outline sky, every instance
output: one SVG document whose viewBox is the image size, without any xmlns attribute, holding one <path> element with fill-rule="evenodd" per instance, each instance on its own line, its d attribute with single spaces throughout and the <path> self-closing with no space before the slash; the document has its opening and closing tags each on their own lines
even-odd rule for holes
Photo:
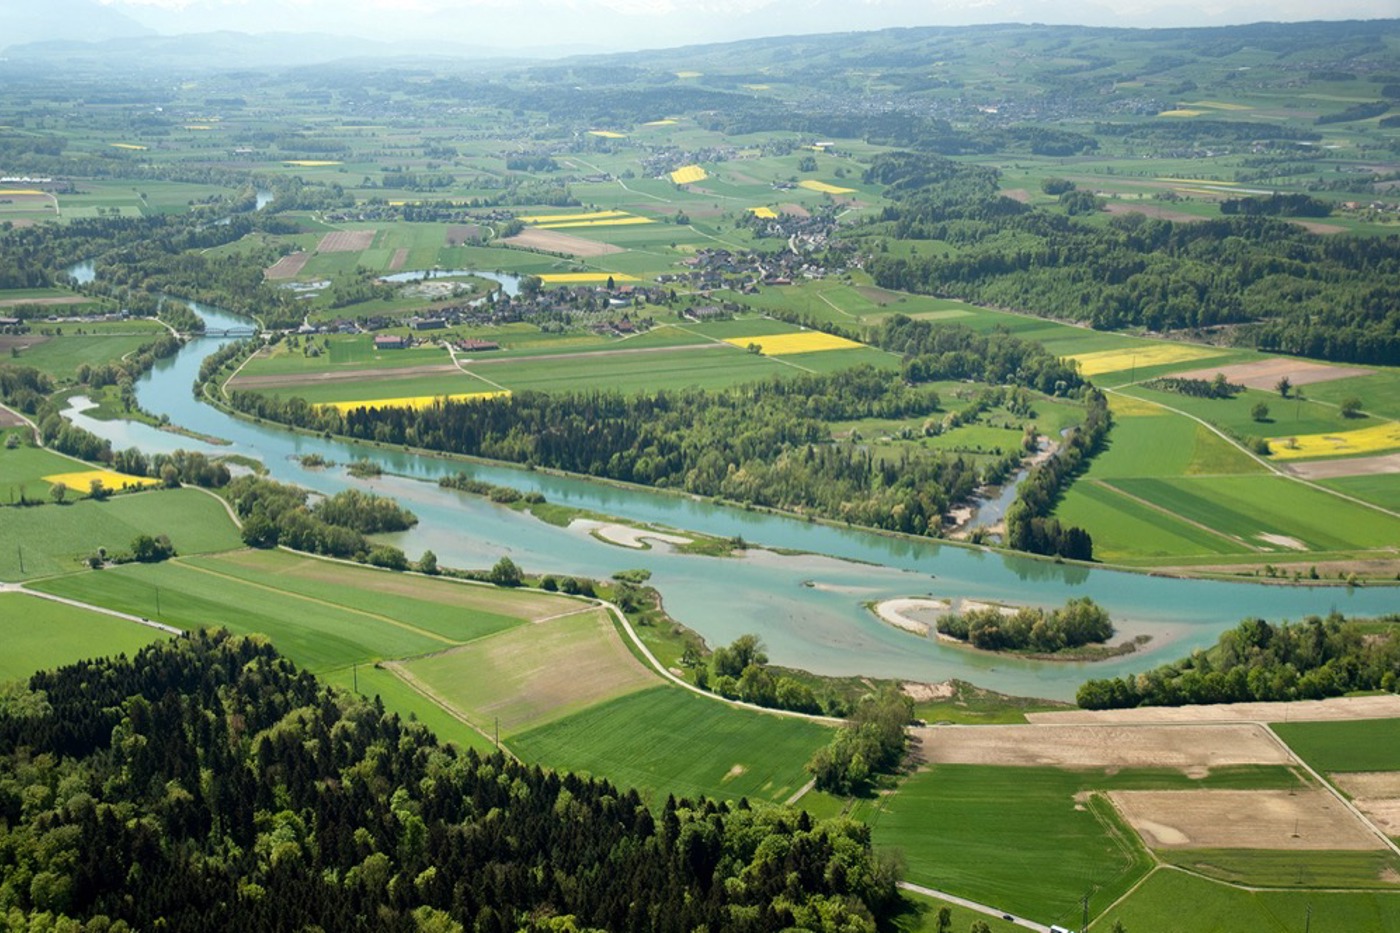
<svg viewBox="0 0 1400 933">
<path fill-rule="evenodd" d="M 120 12 L 164 35 L 227 29 L 244 32 L 313 31 L 391 41 L 415 40 L 510 49 L 593 49 L 610 52 L 775 35 L 876 29 L 895 26 L 963 25 L 1006 22 L 1152 27 L 1221 25 L 1266 21 L 1369 19 L 1400 16 L 1400 0 L 1329 0 L 1325 7 L 1312 0 L 1089 0 L 1078 4 L 1056 0 L 98 0 L 110 10 Z"/>
</svg>

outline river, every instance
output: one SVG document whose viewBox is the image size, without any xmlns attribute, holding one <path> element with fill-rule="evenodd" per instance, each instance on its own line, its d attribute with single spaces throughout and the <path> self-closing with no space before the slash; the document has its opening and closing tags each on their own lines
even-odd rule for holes
<svg viewBox="0 0 1400 933">
<path fill-rule="evenodd" d="M 418 527 L 390 538 L 413 559 L 430 548 L 444 565 L 482 568 L 506 554 L 527 570 L 602 577 L 625 568 L 647 568 L 670 613 L 715 645 L 752 631 L 762 636 L 772 662 L 831 675 L 864 675 L 934 681 L 957 677 L 1006 693 L 1070 700 L 1083 679 L 1140 671 L 1212 644 L 1221 631 L 1250 615 L 1276 620 L 1337 611 L 1370 616 L 1396 610 L 1398 592 L 1392 588 L 1296 588 L 1262 584 L 1173 579 L 1066 565 L 798 520 L 671 495 L 506 467 L 471 464 L 366 444 L 329 440 L 238 419 L 195 399 L 191 390 L 201 360 L 226 341 L 203 337 L 157 365 L 136 385 L 140 405 L 182 427 L 231 442 L 229 446 L 211 446 L 134 422 L 95 420 L 76 412 L 74 420 L 120 447 L 135 445 L 151 452 L 182 448 L 253 457 L 265 463 L 273 478 L 328 494 L 355 486 L 395 497 L 419 515 Z M 1144 651 L 1098 663 L 1032 661 L 977 653 L 895 630 L 873 618 L 865 603 L 891 597 L 924 595 L 966 597 L 1055 606 L 1072 597 L 1089 595 L 1111 613 L 1121 633 L 1153 636 Z M 600 542 L 582 531 L 560 529 L 477 497 L 439 488 L 435 479 L 462 469 L 485 481 L 543 493 L 550 500 L 642 522 L 652 522 L 809 554 L 787 556 L 768 550 L 752 550 L 743 558 L 690 557 L 658 549 L 639 552 Z M 394 474 L 365 482 L 347 476 L 344 464 L 367 456 Z M 212 330 L 246 324 L 244 319 L 192 302 Z M 305 469 L 296 457 L 314 452 L 340 464 L 328 469 Z"/>
</svg>

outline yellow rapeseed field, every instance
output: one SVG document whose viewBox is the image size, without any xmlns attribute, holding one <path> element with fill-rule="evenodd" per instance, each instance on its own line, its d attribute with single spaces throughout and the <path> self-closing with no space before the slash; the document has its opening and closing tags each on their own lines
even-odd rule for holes
<svg viewBox="0 0 1400 933">
<path fill-rule="evenodd" d="M 1169 117 L 1193 117 L 1201 115 L 1206 111 L 1200 110 L 1180 108 L 1159 112 L 1158 116 Z"/>
<path fill-rule="evenodd" d="M 1239 182 L 1196 179 L 1191 179 L 1168 177 L 1158 177 L 1153 180 L 1181 184 L 1202 184 L 1228 186 L 1236 186 Z"/>
<path fill-rule="evenodd" d="M 124 143 L 111 143 L 111 147 L 129 150 L 143 151 L 148 149 L 148 147 L 144 145 Z"/>
<path fill-rule="evenodd" d="M 599 219 L 629 216 L 626 212 L 618 210 L 607 210 L 585 213 L 557 214 L 522 216 L 517 218 L 523 222 L 532 224 Z"/>
<path fill-rule="evenodd" d="M 845 188 L 814 180 L 804 180 L 798 183 L 800 187 L 819 192 L 831 194 L 844 194 L 853 193 L 855 189 Z"/>
<path fill-rule="evenodd" d="M 160 480 L 148 477 L 138 477 L 107 470 L 97 469 L 44 476 L 43 479 L 51 484 L 61 483 L 78 494 L 84 494 L 90 491 L 92 480 L 100 480 L 106 489 L 115 490 L 159 485 Z"/>
<path fill-rule="evenodd" d="M 46 192 L 35 189 L 0 189 L 0 196 L 44 196 Z"/>
<path fill-rule="evenodd" d="M 747 90 L 756 91 L 762 91 L 771 90 L 771 86 L 766 84 L 745 84 L 741 86 Z"/>
<path fill-rule="evenodd" d="M 672 181 L 677 184 L 686 184 L 701 181 L 709 177 L 705 169 L 698 165 L 687 165 L 669 173 Z"/>
<path fill-rule="evenodd" d="M 747 210 L 757 217 L 765 219 L 775 219 L 780 215 L 770 207 L 762 206 L 760 207 L 751 207 Z"/>
<path fill-rule="evenodd" d="M 610 277 L 616 282 L 636 282 L 641 280 L 636 277 L 620 273 L 567 273 L 545 274 L 538 276 L 544 284 L 604 284 Z"/>
<path fill-rule="evenodd" d="M 1080 363 L 1081 374 L 1090 377 L 1106 373 L 1120 372 L 1172 363 L 1208 358 L 1220 355 L 1220 351 L 1191 345 L 1162 343 L 1158 345 L 1128 349 L 1102 351 L 1072 355 L 1068 358 Z"/>
<path fill-rule="evenodd" d="M 860 348 L 862 344 L 837 336 L 818 331 L 804 331 L 786 334 L 731 338 L 724 341 L 745 350 L 751 345 L 757 345 L 764 356 L 779 356 L 832 350 Z"/>
<path fill-rule="evenodd" d="M 621 217 L 606 219 L 576 221 L 560 223 L 537 224 L 538 229 L 552 230 L 583 227 L 614 226 L 645 224 L 655 223 L 652 219 L 629 215 Z"/>
<path fill-rule="evenodd" d="M 1185 106 L 1231 111 L 1248 111 L 1254 109 L 1250 106 L 1236 103 L 1228 103 L 1213 101 L 1200 101 L 1196 102 L 1189 102 Z"/>
<path fill-rule="evenodd" d="M 676 125 L 678 121 L 673 119 L 663 119 L 647 122 L 642 125 L 646 126 L 667 126 Z"/>
<path fill-rule="evenodd" d="M 186 125 L 184 128 L 189 131 L 210 131 L 214 128 L 210 125 Z"/>
<path fill-rule="evenodd" d="M 602 130 L 590 130 L 588 134 L 607 139 L 619 139 L 626 138 L 626 134 L 619 133 L 614 131 Z"/>
<path fill-rule="evenodd" d="M 1131 416 L 1140 417 L 1160 416 L 1166 414 L 1166 410 L 1159 406 L 1147 401 L 1115 393 L 1107 394 L 1109 408 L 1114 416 L 1121 417 Z"/>
<path fill-rule="evenodd" d="M 423 409 L 443 400 L 459 401 L 507 396 L 511 393 L 506 390 L 466 393 L 459 393 L 424 396 L 390 398 L 327 403 L 318 407 L 331 408 L 344 413 L 360 408 L 400 408 Z"/>
<path fill-rule="evenodd" d="M 283 164 L 291 166 L 304 167 L 320 167 L 340 165 L 344 163 L 340 161 L 330 160 L 286 160 Z"/>
<path fill-rule="evenodd" d="M 1400 447 L 1400 422 L 1386 422 L 1369 427 L 1345 432 L 1270 439 L 1272 457 L 1287 460 L 1335 456 L 1379 453 Z"/>
<path fill-rule="evenodd" d="M 703 75 L 704 72 L 688 70 L 686 71 L 679 71 L 675 72 L 676 77 L 683 79 L 697 78 Z"/>
</svg>

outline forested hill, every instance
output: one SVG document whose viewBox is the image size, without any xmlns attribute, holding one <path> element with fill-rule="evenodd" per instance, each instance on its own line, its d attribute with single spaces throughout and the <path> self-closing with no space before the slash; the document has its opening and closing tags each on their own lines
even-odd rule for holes
<svg viewBox="0 0 1400 933">
<path fill-rule="evenodd" d="M 635 791 L 439 745 L 430 733 L 356 697 L 333 693 L 259 641 L 215 632 L 158 644 L 133 658 L 84 662 L 0 690 L 0 897 L 6 929 L 67 929 L 61 918 L 81 920 L 87 929 L 417 931 L 618 930 L 870 930 L 894 898 L 894 875 L 872 859 L 867 828 L 846 821 L 814 824 L 805 813 L 670 799 L 660 813 L 648 810 Z"/>
<path fill-rule="evenodd" d="M 1145 327 L 1153 331 L 1231 327 L 1238 342 L 1271 350 L 1335 360 L 1384 364 L 1400 358 L 1400 237 L 1321 236 L 1276 218 L 1242 214 L 1186 224 L 1132 213 L 1102 221 L 1094 194 L 1068 186 L 1056 208 L 1033 208 L 996 194 L 995 174 L 987 168 L 962 166 L 931 154 L 891 153 L 876 157 L 865 180 L 882 184 L 891 201 L 878 224 L 861 231 L 936 244 L 913 255 L 875 254 L 868 270 L 883 287 L 950 296 L 1088 323 L 1097 328 Z"/>
</svg>

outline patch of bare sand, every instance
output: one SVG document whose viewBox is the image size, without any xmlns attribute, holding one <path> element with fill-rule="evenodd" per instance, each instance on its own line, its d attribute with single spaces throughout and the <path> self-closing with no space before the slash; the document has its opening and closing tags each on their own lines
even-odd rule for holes
<svg viewBox="0 0 1400 933">
<path fill-rule="evenodd" d="M 914 614 L 919 612 L 940 614 L 951 610 L 951 602 L 947 600 L 927 598 L 898 598 L 880 601 L 871 608 L 881 620 L 900 629 L 922 636 L 928 636 L 932 627 L 930 622 L 916 617 Z"/>
<path fill-rule="evenodd" d="M 951 680 L 939 683 L 926 683 L 906 682 L 901 684 L 901 691 L 916 702 L 927 702 L 935 700 L 952 698 L 957 692 Z"/>
<path fill-rule="evenodd" d="M 1015 189 L 1004 189 L 1000 191 L 1001 195 L 1015 201 L 1022 203 L 1030 203 L 1031 199 L 1031 195 L 1029 191 L 1021 188 Z"/>
<path fill-rule="evenodd" d="M 1370 850 L 1384 848 L 1384 843 L 1331 794 L 1316 787 L 1299 790 L 1245 790 L 1111 791 L 1108 796 L 1128 822 L 1155 848 L 1211 848 L 1288 850 Z"/>
<path fill-rule="evenodd" d="M 982 764 L 1005 766 L 1090 768 L 1167 767 L 1202 776 L 1211 768 L 1250 764 L 1288 764 L 1289 755 L 1263 726 L 1252 724 L 1209 724 L 1201 725 L 1120 726 L 1116 725 L 1009 725 L 966 727 L 925 727 L 913 730 L 927 761 L 935 763 Z"/>
<path fill-rule="evenodd" d="M 1273 545 L 1299 551 L 1306 551 L 1309 547 L 1297 539 L 1289 536 L 1271 533 L 1260 533 L 1255 536 L 1260 540 Z"/>
<path fill-rule="evenodd" d="M 1339 572 L 1344 578 L 1349 574 L 1380 579 L 1393 579 L 1400 571 L 1400 558 L 1306 562 L 1280 562 L 1277 557 L 1271 557 L 1268 562 L 1231 564 L 1199 564 L 1157 567 L 1153 572 L 1159 575 L 1175 575 L 1192 576 L 1208 573 L 1241 576 L 1265 574 L 1267 567 L 1272 566 L 1281 579 L 1292 576 L 1295 572 L 1306 579 L 1315 568 L 1321 578 L 1335 581 Z"/>
<path fill-rule="evenodd" d="M 1295 475 L 1310 479 L 1324 479 L 1354 476 L 1381 475 L 1400 472 L 1400 452 L 1381 455 L 1348 459 L 1337 459 L 1286 464 L 1285 468 Z"/>
<path fill-rule="evenodd" d="M 264 271 L 264 277 L 269 280 L 282 280 L 295 278 L 302 270 L 310 257 L 308 253 L 299 251 L 280 258 L 277 262 Z"/>
<path fill-rule="evenodd" d="M 691 538 L 615 523 L 602 522 L 585 519 L 577 519 L 570 523 L 569 528 L 582 530 L 607 542 L 634 549 L 648 549 L 651 541 L 669 545 L 682 545 L 691 543 Z"/>
<path fill-rule="evenodd" d="M 508 245 L 584 257 L 600 256 L 626 251 L 622 248 L 609 243 L 600 242 L 557 231 L 528 228 L 519 234 L 501 241 Z"/>
<path fill-rule="evenodd" d="M 1294 386 L 1322 383 L 1372 374 L 1373 370 L 1357 367 L 1336 366 L 1283 358 L 1271 358 L 1255 362 L 1213 367 L 1207 367 L 1171 374 L 1177 378 L 1212 380 L 1217 373 L 1224 375 L 1228 381 L 1256 389 L 1273 391 L 1281 378 L 1287 377 Z"/>
<path fill-rule="evenodd" d="M 1340 721 L 1362 719 L 1400 718 L 1400 695 L 1377 695 L 1361 697 L 1345 697 L 1317 700 L 1223 704 L 1174 707 L 1149 707 L 1115 710 L 1070 710 L 1027 713 L 1027 719 L 1034 724 L 1147 724 L 1318 721 Z"/>
</svg>

